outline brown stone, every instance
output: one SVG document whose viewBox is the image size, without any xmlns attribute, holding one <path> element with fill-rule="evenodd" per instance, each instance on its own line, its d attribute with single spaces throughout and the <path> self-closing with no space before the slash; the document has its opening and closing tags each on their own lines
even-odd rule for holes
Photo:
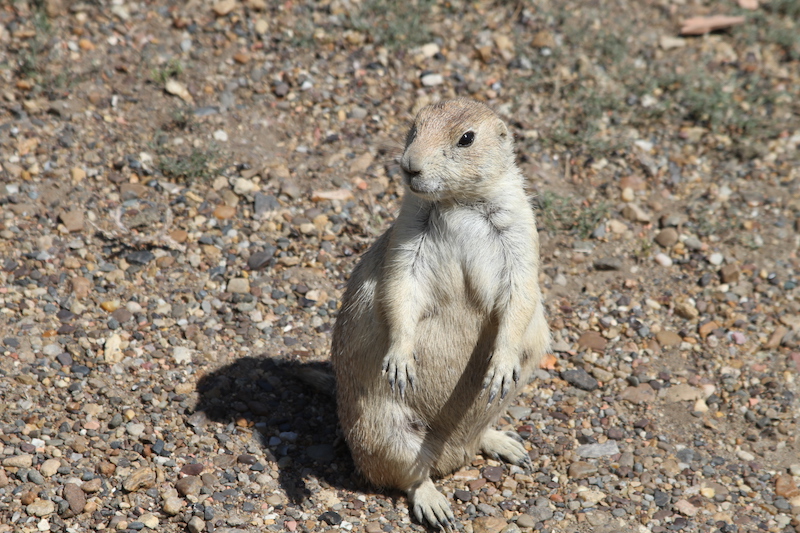
<svg viewBox="0 0 800 533">
<path fill-rule="evenodd" d="M 233 207 L 225 205 L 219 205 L 214 211 L 214 217 L 221 220 L 231 219 L 236 213 L 236 209 Z"/>
<path fill-rule="evenodd" d="M 173 265 L 176 259 L 170 255 L 159 257 L 156 261 L 156 265 L 160 268 L 167 268 Z"/>
<path fill-rule="evenodd" d="M 597 466 L 587 462 L 583 461 L 578 461 L 570 465 L 568 472 L 569 477 L 573 479 L 580 479 L 591 475 L 597 472 L 598 470 Z"/>
<path fill-rule="evenodd" d="M 781 326 L 777 326 L 775 330 L 764 345 L 764 349 L 775 349 L 779 347 L 783 338 L 790 331 L 785 327 Z"/>
<path fill-rule="evenodd" d="M 669 227 L 660 231 L 656 237 L 655 236 L 655 241 L 661 246 L 665 248 L 670 248 L 678 242 L 678 233 L 673 227 Z"/>
<path fill-rule="evenodd" d="M 780 474 L 775 481 L 775 494 L 780 497 L 783 497 L 787 499 L 791 499 L 797 496 L 800 496 L 800 492 L 792 476 L 788 474 Z"/>
<path fill-rule="evenodd" d="M 701 338 L 705 338 L 712 332 L 719 327 L 718 323 L 712 320 L 703 324 L 698 327 L 698 332 Z"/>
<path fill-rule="evenodd" d="M 112 476 L 115 472 L 116 468 L 115 464 L 105 461 L 98 463 L 97 469 L 98 473 L 99 473 L 105 476 Z"/>
<path fill-rule="evenodd" d="M 651 220 L 651 215 L 646 212 L 640 207 L 634 204 L 630 203 L 626 204 L 622 211 L 623 217 L 631 221 L 645 223 L 649 223 Z"/>
<path fill-rule="evenodd" d="M 183 243 L 188 239 L 188 234 L 185 230 L 177 229 L 170 232 L 170 236 L 175 242 L 179 243 Z"/>
<path fill-rule="evenodd" d="M 178 481 L 175 485 L 178 492 L 183 496 L 195 496 L 199 493 L 203 486 L 202 480 L 197 476 L 186 476 Z"/>
<path fill-rule="evenodd" d="M 59 217 L 66 228 L 69 232 L 77 232 L 83 230 L 84 226 L 84 216 L 82 211 L 76 210 L 70 211 L 62 211 L 59 216 Z"/>
<path fill-rule="evenodd" d="M 120 187 L 120 195 L 123 200 L 128 200 L 132 199 L 139 198 L 145 195 L 147 191 L 147 187 L 139 183 L 123 183 Z"/>
<path fill-rule="evenodd" d="M 666 330 L 662 330 L 656 334 L 656 338 L 659 343 L 662 347 L 666 347 L 677 346 L 682 342 L 682 338 L 677 333 L 670 331 Z"/>
<path fill-rule="evenodd" d="M 580 348 L 599 352 L 603 352 L 607 344 L 607 340 L 598 332 L 594 331 L 585 331 L 577 341 Z"/>
<path fill-rule="evenodd" d="M 123 488 L 129 492 L 134 492 L 143 489 L 147 489 L 153 487 L 156 481 L 156 477 L 155 473 L 151 468 L 143 467 L 133 472 L 123 483 Z"/>
<path fill-rule="evenodd" d="M 228 14 L 235 9 L 236 5 L 236 0 L 222 0 L 214 4 L 213 10 L 217 16 L 224 16 Z"/>
<path fill-rule="evenodd" d="M 78 44 L 81 49 L 85 51 L 91 51 L 95 49 L 95 46 L 90 40 L 86 39 L 80 39 Z"/>
<path fill-rule="evenodd" d="M 102 479 L 98 477 L 85 482 L 81 486 L 81 490 L 86 493 L 95 493 L 100 491 L 102 487 Z"/>
<path fill-rule="evenodd" d="M 241 64 L 245 64 L 249 62 L 251 58 L 250 54 L 249 54 L 245 52 L 240 52 L 235 54 L 234 54 L 233 58 L 235 62 Z"/>
<path fill-rule="evenodd" d="M 69 504 L 70 511 L 75 515 L 79 514 L 83 511 L 86 504 L 86 497 L 84 491 L 74 483 L 68 483 L 64 485 L 63 493 L 63 497 Z"/>
<path fill-rule="evenodd" d="M 676 314 L 681 317 L 690 320 L 696 319 L 699 315 L 699 311 L 694 305 L 687 301 L 683 301 L 675 304 L 675 308 L 674 309 Z"/>
<path fill-rule="evenodd" d="M 535 34 L 531 43 L 533 47 L 540 48 L 553 48 L 555 45 L 555 40 L 552 32 L 546 30 L 542 30 Z"/>
<path fill-rule="evenodd" d="M 738 281 L 740 276 L 741 272 L 738 266 L 733 264 L 729 264 L 724 266 L 720 269 L 720 276 L 723 283 L 733 283 Z"/>
<path fill-rule="evenodd" d="M 472 524 L 474 533 L 498 533 L 506 527 L 507 523 L 505 519 L 497 517 L 488 516 L 486 517 L 479 517 L 474 520 Z"/>
<path fill-rule="evenodd" d="M 645 383 L 635 387 L 629 387 L 619 395 L 621 399 L 639 405 L 655 400 L 655 394 L 652 388 L 649 384 Z"/>
</svg>

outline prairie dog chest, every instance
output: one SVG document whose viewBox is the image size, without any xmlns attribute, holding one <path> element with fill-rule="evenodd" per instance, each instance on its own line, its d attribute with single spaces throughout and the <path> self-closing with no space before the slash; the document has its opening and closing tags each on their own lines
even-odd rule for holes
<svg viewBox="0 0 800 533">
<path fill-rule="evenodd" d="M 506 298 L 510 289 L 510 273 L 530 252 L 530 246 L 526 247 L 527 237 L 524 225 L 515 226 L 513 213 L 501 207 L 486 202 L 468 206 L 456 206 L 449 209 L 433 209 L 420 236 L 419 267 L 417 274 L 422 282 L 441 294 L 443 299 L 458 294 L 464 294 L 471 303 L 484 311 L 488 311 L 496 305 L 498 300 Z"/>
</svg>

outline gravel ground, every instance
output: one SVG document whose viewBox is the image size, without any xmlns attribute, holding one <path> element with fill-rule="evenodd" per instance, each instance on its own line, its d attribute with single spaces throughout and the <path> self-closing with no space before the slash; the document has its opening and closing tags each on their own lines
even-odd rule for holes
<svg viewBox="0 0 800 533">
<path fill-rule="evenodd" d="M 523 435 L 535 467 L 529 471 L 480 457 L 439 483 L 466 532 L 800 532 L 800 383 L 800 260 L 800 4 L 795 0 L 772 0 L 750 11 L 730 2 L 618 2 L 600 7 L 577 2 L 347 1 L 18 1 L 0 4 L 0 504 L 0 532 L 67 531 L 418 531 L 402 494 L 376 491 L 360 479 L 338 430 L 332 396 L 310 390 L 292 376 L 302 367 L 324 367 L 343 285 L 359 254 L 390 224 L 403 191 L 394 162 L 408 120 L 425 103 L 461 94 L 486 101 L 507 118 L 518 139 L 519 159 L 538 207 L 543 263 L 542 281 L 555 351 L 497 426 Z M 687 39 L 676 35 L 682 18 L 722 13 L 745 16 L 745 23 L 720 33 Z"/>
</svg>

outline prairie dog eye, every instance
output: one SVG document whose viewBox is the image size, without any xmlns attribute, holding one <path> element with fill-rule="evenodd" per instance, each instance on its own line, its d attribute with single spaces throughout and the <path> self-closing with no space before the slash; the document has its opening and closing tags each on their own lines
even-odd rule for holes
<svg viewBox="0 0 800 533">
<path fill-rule="evenodd" d="M 474 132 L 468 131 L 462 135 L 457 144 L 460 147 L 467 147 L 473 144 L 475 136 Z"/>
</svg>

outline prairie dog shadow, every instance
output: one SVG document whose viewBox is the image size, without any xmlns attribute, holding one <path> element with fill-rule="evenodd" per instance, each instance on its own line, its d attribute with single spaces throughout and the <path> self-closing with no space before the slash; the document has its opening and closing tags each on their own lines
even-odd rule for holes
<svg viewBox="0 0 800 533">
<path fill-rule="evenodd" d="M 196 386 L 199 396 L 195 412 L 203 412 L 209 421 L 224 424 L 224 428 L 214 427 L 210 424 L 194 430 L 226 435 L 241 432 L 252 433 L 268 460 L 275 460 L 279 466 L 279 483 L 293 505 L 301 506 L 311 493 L 307 485 L 309 479 L 313 478 L 333 487 L 357 490 L 361 487 L 347 445 L 339 435 L 332 375 L 329 365 L 321 363 L 301 363 L 261 356 L 241 358 L 201 378 Z M 327 393 L 314 388 L 328 385 L 332 389 Z M 308 384 L 308 380 L 317 380 L 315 387 Z"/>
</svg>

